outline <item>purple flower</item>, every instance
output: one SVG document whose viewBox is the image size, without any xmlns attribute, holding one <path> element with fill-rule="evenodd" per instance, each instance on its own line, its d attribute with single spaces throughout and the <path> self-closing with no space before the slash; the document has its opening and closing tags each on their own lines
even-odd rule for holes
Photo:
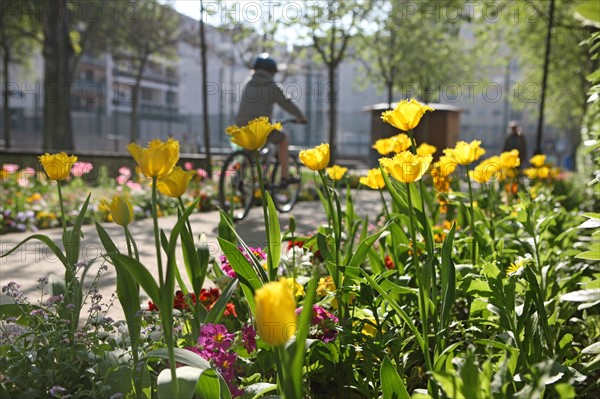
<svg viewBox="0 0 600 399">
<path fill-rule="evenodd" d="M 43 309 L 35 309 L 30 312 L 31 317 L 32 316 L 37 317 L 42 317 L 46 319 L 48 318 L 47 314 L 46 313 Z"/>
<path fill-rule="evenodd" d="M 13 281 L 11 281 L 6 285 L 2 287 L 2 292 L 16 300 L 24 298 L 23 297 L 23 293 L 20 289 L 20 285 Z"/>
<path fill-rule="evenodd" d="M 250 353 L 256 350 L 257 346 L 256 341 L 256 331 L 252 325 L 249 325 L 242 327 L 242 336 L 244 348 Z"/>
<path fill-rule="evenodd" d="M 333 341 L 337 335 L 336 325 L 340 320 L 332 313 L 318 305 L 313 305 L 313 316 L 310 324 L 316 327 L 316 329 L 311 329 L 309 336 L 312 338 L 319 339 L 325 343 Z M 296 314 L 301 314 L 302 308 L 296 308 Z"/>
<path fill-rule="evenodd" d="M 229 333 L 227 329 L 224 325 L 207 323 L 208 324 L 203 325 L 200 332 L 201 333 L 198 342 L 199 346 L 206 350 L 215 352 L 220 351 L 225 351 L 229 349 L 234 339 L 234 334 Z"/>
<path fill-rule="evenodd" d="M 52 397 L 57 397 L 61 398 L 65 396 L 62 395 L 68 391 L 65 388 L 58 385 L 54 385 L 51 389 L 50 387 L 49 393 L 51 396 Z"/>
<path fill-rule="evenodd" d="M 230 391 L 234 397 L 242 396 L 243 392 L 236 384 L 236 378 L 234 365 L 237 360 L 237 355 L 235 351 L 229 350 L 236 335 L 229 333 L 225 325 L 208 323 L 203 325 L 200 331 L 200 336 L 198 340 L 198 345 L 187 349 L 198 354 L 213 364 L 218 370 L 225 380 L 230 389 Z"/>
<path fill-rule="evenodd" d="M 63 295 L 61 294 L 53 296 L 52 296 L 48 298 L 47 302 L 49 305 L 52 304 L 59 302 L 61 302 L 63 299 Z"/>
</svg>

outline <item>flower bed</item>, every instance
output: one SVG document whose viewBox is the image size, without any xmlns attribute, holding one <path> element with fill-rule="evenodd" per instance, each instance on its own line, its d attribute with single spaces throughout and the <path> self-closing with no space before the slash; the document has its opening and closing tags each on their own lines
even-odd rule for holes
<svg viewBox="0 0 600 399">
<path fill-rule="evenodd" d="M 416 146 L 411 133 L 425 112 L 434 111 L 414 101 L 403 101 L 383 119 L 406 132 L 373 145 L 382 155 L 380 166 L 359 179 L 361 185 L 381 193 L 382 211 L 374 225 L 355 214 L 352 190 L 338 191 L 347 177 L 342 167 L 329 164 L 329 144 L 300 152 L 300 160 L 314 172 L 315 187 L 328 221 L 311 232 L 297 231 L 294 218 L 283 232 L 271 196 L 260 184 L 267 248 L 251 248 L 237 236 L 228 213 L 221 212 L 218 240 L 223 256 L 211 259 L 205 237 L 196 237 L 188 219 L 202 198 L 182 200 L 190 184 L 203 188 L 206 182 L 189 182 L 198 176 L 177 168 L 178 142 L 154 140 L 145 148 L 129 145 L 150 193 L 138 198 L 123 186 L 101 206 L 124 231 L 127 247 L 119 249 L 99 223 L 95 226 L 105 254 L 94 284 L 102 283 L 102 272 L 109 267 L 116 269 L 116 294 L 106 301 L 94 290 L 83 293 L 83 280 L 90 266 L 79 261 L 80 225 L 94 212 L 87 197 L 67 227 L 66 218 L 70 184 L 46 183 L 42 196 L 56 189 L 65 251 L 42 234 L 29 237 L 45 243 L 64 266 L 64 278 L 40 279 L 41 301 L 25 299 L 14 281 L 2 289 L 16 304 L 0 305 L 0 394 L 9 397 L 56 397 L 223 398 L 236 397 L 335 398 L 350 397 L 417 398 L 594 397 L 599 390 L 600 356 L 596 340 L 600 332 L 600 245 L 597 232 L 600 215 L 587 211 L 597 206 L 597 198 L 585 194 L 567 201 L 564 192 L 575 192 L 576 183 L 567 181 L 540 156 L 531 159 L 531 168 L 520 168 L 518 153 L 511 151 L 484 159 L 485 150 L 479 141 L 457 143 L 433 163 L 433 146 Z M 140 261 L 136 238 L 128 230 L 144 197 L 154 223 L 153 235 L 158 273 L 151 273 Z M 262 118 L 240 128 L 227 129 L 236 142 L 254 153 L 270 132 L 279 127 Z M 178 217 L 168 235 L 159 229 L 157 219 L 166 199 L 171 197 Z M 41 161 L 50 178 L 61 182 L 70 174 L 72 158 L 61 161 L 67 173 L 49 171 L 48 162 L 62 156 Z M 123 306 L 124 321 L 109 320 L 104 313 L 115 299 Z M 18 246 L 1 255 L 10 261 Z M 140 303 L 141 289 L 151 301 Z M 262 168 L 257 154 L 257 175 Z"/>
</svg>

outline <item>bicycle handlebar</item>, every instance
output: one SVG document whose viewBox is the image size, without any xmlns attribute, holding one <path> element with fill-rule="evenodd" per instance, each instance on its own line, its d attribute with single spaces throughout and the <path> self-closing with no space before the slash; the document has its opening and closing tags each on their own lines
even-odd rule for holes
<svg viewBox="0 0 600 399">
<path fill-rule="evenodd" d="M 279 122 L 282 126 L 286 125 L 287 124 L 302 124 L 298 119 L 294 118 L 288 118 L 290 119 L 285 119 Z"/>
</svg>

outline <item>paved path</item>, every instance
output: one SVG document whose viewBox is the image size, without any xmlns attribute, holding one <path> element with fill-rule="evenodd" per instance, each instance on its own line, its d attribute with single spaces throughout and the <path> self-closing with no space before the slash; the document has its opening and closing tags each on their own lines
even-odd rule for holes
<svg viewBox="0 0 600 399">
<path fill-rule="evenodd" d="M 26 296 L 33 302 L 38 300 L 40 295 L 37 280 L 53 273 L 60 276 L 64 276 L 64 269 L 52 252 L 39 242 L 30 241 L 10 256 L 0 259 L 0 287 L 12 281 L 17 282 Z M 299 202 L 289 214 L 279 214 L 282 231 L 287 228 L 289 216 L 293 215 L 296 221 L 298 234 L 305 234 L 316 229 L 319 225 L 325 222 L 325 215 L 321 202 Z M 157 277 L 157 272 L 153 234 L 152 219 L 146 219 L 130 224 L 130 230 L 139 247 L 140 261 Z M 244 221 L 236 224 L 236 229 L 242 238 L 251 246 L 265 246 L 265 233 L 262 208 L 255 206 Z M 216 239 L 219 215 L 217 211 L 193 214 L 190 219 L 195 234 L 205 233 L 212 256 L 217 256 L 221 254 Z M 100 255 L 104 252 L 93 225 L 87 225 L 82 228 L 84 236 L 81 247 L 80 260 L 96 259 L 88 274 L 91 278 L 85 278 L 89 282 L 104 262 Z M 356 213 L 362 217 L 368 215 L 371 221 L 381 208 L 381 202 L 378 192 L 361 190 L 353 192 Z M 103 273 L 98 283 L 99 290 L 105 301 L 109 299 L 114 291 L 116 275 L 112 266 L 108 265 L 108 270 Z M 4 235 L 0 236 L 0 252 L 5 253 L 32 233 L 27 232 Z M 114 223 L 107 223 L 103 225 L 117 246 L 126 252 L 126 246 L 122 228 Z M 177 220 L 175 216 L 159 218 L 159 225 L 168 233 Z M 62 229 L 51 229 L 40 231 L 56 242 L 60 241 Z M 122 309 L 116 300 L 108 314 L 116 320 L 122 319 Z M 0 293 L 0 303 L 13 303 L 11 299 Z M 182 260 L 178 259 L 184 279 L 187 282 Z M 181 251 L 177 250 L 178 255 L 181 259 Z"/>
</svg>

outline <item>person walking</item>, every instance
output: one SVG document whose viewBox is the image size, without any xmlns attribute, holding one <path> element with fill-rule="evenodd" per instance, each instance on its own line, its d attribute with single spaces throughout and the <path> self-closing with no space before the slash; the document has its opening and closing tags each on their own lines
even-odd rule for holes
<svg viewBox="0 0 600 399">
<path fill-rule="evenodd" d="M 520 168 L 526 167 L 527 158 L 526 141 L 525 137 L 522 133 L 522 129 L 521 129 L 516 121 L 510 121 L 508 128 L 508 135 L 505 140 L 504 147 L 503 151 L 506 152 L 515 149 L 519 150 Z"/>
</svg>

